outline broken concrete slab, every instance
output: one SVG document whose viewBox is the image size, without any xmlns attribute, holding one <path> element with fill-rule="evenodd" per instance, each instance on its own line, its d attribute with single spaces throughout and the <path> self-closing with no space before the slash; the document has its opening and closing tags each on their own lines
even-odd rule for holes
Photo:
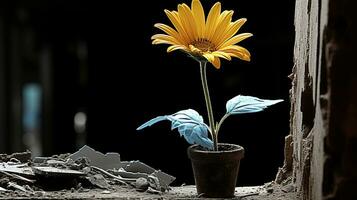
<svg viewBox="0 0 357 200">
<path fill-rule="evenodd" d="M 0 187 L 0 191 L 8 191 L 4 188 Z"/>
<path fill-rule="evenodd" d="M 137 172 L 130 172 L 126 171 L 122 168 L 118 169 L 120 170 L 107 170 L 111 173 L 115 175 L 122 176 L 120 177 L 127 178 L 132 178 L 136 179 L 141 178 L 145 178 L 147 179 L 149 174 Z"/>
<path fill-rule="evenodd" d="M 117 153 L 111 153 L 103 154 L 87 146 L 85 146 L 77 152 L 73 154 L 66 154 L 56 155 L 49 157 L 37 157 L 28 163 L 21 163 L 15 158 L 5 158 L 9 161 L 0 164 L 0 177 L 3 177 L 4 183 L 0 185 L 9 191 L 25 191 L 36 193 L 38 188 L 48 191 L 62 190 L 63 189 L 79 191 L 83 184 L 89 186 L 89 185 L 104 189 L 111 189 L 115 186 L 123 185 L 136 187 L 140 191 L 146 191 L 154 193 L 160 193 L 171 189 L 167 186 L 176 179 L 167 174 L 153 168 L 139 161 L 120 161 L 120 155 Z M 37 181 L 36 182 L 28 178 L 30 177 Z M 11 182 L 11 187 L 7 184 Z M 29 186 L 26 188 L 26 183 Z M 34 187 L 33 191 L 31 187 Z"/>
<path fill-rule="evenodd" d="M 4 163 L 0 163 L 0 171 L 12 173 L 20 175 L 25 177 L 30 178 L 34 177 L 35 175 L 30 167 L 26 164 L 10 164 L 3 162 Z"/>
<path fill-rule="evenodd" d="M 61 178 L 68 177 L 76 177 L 83 176 L 86 174 L 80 171 L 68 169 L 61 169 L 53 167 L 32 167 L 33 171 L 36 175 L 36 176 L 55 177 L 63 177 Z"/>
<path fill-rule="evenodd" d="M 85 145 L 79 150 L 75 153 L 69 156 L 72 160 L 76 160 L 86 158 L 89 160 L 89 165 L 95 166 L 100 168 L 104 170 L 109 170 L 116 171 L 111 169 L 124 169 L 118 171 L 117 175 L 124 178 L 146 178 L 150 175 L 154 176 L 158 178 L 160 183 L 160 188 L 168 189 L 169 184 L 171 184 L 176 178 L 165 173 L 155 169 L 139 161 L 131 161 L 129 162 L 125 161 L 121 162 L 119 153 L 110 153 L 104 154 L 95 150 L 89 146 Z"/>
<path fill-rule="evenodd" d="M 9 172 L 1 171 L 0 172 L 1 173 L 10 178 L 22 181 L 23 182 L 29 183 L 33 183 L 36 181 L 34 180 L 28 179 L 19 175 L 10 173 Z"/>
<path fill-rule="evenodd" d="M 85 157 L 89 159 L 91 165 L 107 170 L 110 169 L 119 168 L 123 165 L 121 165 L 120 156 L 118 153 L 110 152 L 104 154 L 100 152 L 96 151 L 92 148 L 86 145 L 80 149 L 76 152 L 72 154 L 68 157 L 72 159 L 72 160 L 76 160 L 80 158 Z"/>
<path fill-rule="evenodd" d="M 172 183 L 176 178 L 159 170 L 155 170 L 155 169 L 139 161 L 132 161 L 127 164 L 128 165 L 123 166 L 123 169 L 128 172 L 137 173 L 144 173 L 158 177 L 160 181 L 160 183 L 164 184 L 163 186 L 165 187 Z"/>
</svg>

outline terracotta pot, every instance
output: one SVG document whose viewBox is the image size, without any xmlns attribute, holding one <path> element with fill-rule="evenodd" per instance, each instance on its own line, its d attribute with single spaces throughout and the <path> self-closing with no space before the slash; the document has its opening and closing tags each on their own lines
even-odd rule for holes
<svg viewBox="0 0 357 200">
<path fill-rule="evenodd" d="M 198 145 L 193 145 L 188 148 L 187 152 L 188 156 L 191 160 L 195 181 L 198 195 L 203 197 L 224 198 L 229 198 L 234 197 L 235 188 L 238 174 L 239 170 L 240 161 L 244 156 L 244 148 L 238 145 L 231 144 L 219 143 L 218 146 L 218 151 L 209 151 L 205 150 Z"/>
</svg>

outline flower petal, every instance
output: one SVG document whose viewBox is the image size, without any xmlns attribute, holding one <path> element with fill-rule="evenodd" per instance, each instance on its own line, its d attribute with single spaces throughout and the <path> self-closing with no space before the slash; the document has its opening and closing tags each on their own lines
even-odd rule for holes
<svg viewBox="0 0 357 200">
<path fill-rule="evenodd" d="M 213 56 L 223 58 L 227 60 L 231 60 L 231 57 L 228 53 L 220 51 L 219 51 L 212 52 L 212 55 L 215 55 Z"/>
<path fill-rule="evenodd" d="M 188 36 L 184 29 L 180 19 L 177 12 L 174 11 L 170 12 L 169 10 L 165 10 L 166 15 L 167 15 L 171 22 L 174 26 L 180 35 L 183 39 L 185 43 L 188 43 L 190 41 Z"/>
<path fill-rule="evenodd" d="M 186 4 L 181 4 L 179 5 L 178 6 L 178 13 L 182 24 L 184 28 L 186 33 L 188 34 L 190 41 L 197 39 L 197 32 L 196 27 L 194 23 L 194 19 L 190 9 Z"/>
<path fill-rule="evenodd" d="M 169 35 L 161 34 L 156 34 L 152 36 L 151 39 L 153 40 L 157 39 L 166 41 L 170 42 L 174 44 L 180 44 L 180 42 L 176 39 L 173 37 Z"/>
<path fill-rule="evenodd" d="M 211 40 L 214 44 L 218 44 L 219 40 L 221 39 L 225 32 L 226 32 L 227 28 L 231 22 L 233 13 L 233 11 L 224 11 L 220 16 L 217 25 L 216 29 L 213 35 Z"/>
<path fill-rule="evenodd" d="M 210 53 L 204 53 L 202 56 L 206 58 L 208 61 L 212 63 L 214 61 L 215 57 Z"/>
<path fill-rule="evenodd" d="M 250 62 L 248 61 L 250 61 L 250 57 L 240 52 L 236 52 L 234 53 L 229 53 L 230 56 L 235 57 L 236 57 L 242 60 Z"/>
<path fill-rule="evenodd" d="M 239 34 L 233 37 L 217 47 L 218 49 L 223 48 L 228 46 L 233 45 L 237 43 L 242 41 L 243 40 L 252 36 L 254 35 L 250 33 L 242 33 L 240 34 Z"/>
<path fill-rule="evenodd" d="M 239 58 L 240 59 L 246 61 L 250 61 L 250 56 L 238 51 L 230 51 L 232 52 L 227 52 L 230 56 Z"/>
<path fill-rule="evenodd" d="M 156 39 L 152 41 L 153 46 L 154 45 L 159 44 L 167 44 L 174 45 L 174 43 L 164 40 L 158 39 Z"/>
<path fill-rule="evenodd" d="M 201 50 L 197 48 L 193 45 L 189 45 L 189 47 L 190 51 L 197 54 L 201 54 L 203 52 Z"/>
<path fill-rule="evenodd" d="M 167 51 L 168 53 L 176 50 L 183 50 L 187 51 L 188 50 L 187 47 L 186 47 L 182 45 L 171 45 L 173 46 L 169 46 L 167 49 Z"/>
<path fill-rule="evenodd" d="M 221 45 L 221 44 L 229 39 L 237 33 L 241 27 L 247 20 L 246 18 L 241 18 L 234 22 L 229 24 L 227 28 L 220 38 L 218 39 L 217 44 L 217 45 Z"/>
<path fill-rule="evenodd" d="M 214 57 L 216 58 L 212 61 L 214 62 L 211 62 L 216 69 L 220 69 L 220 67 L 221 63 L 219 58 L 218 57 Z"/>
<path fill-rule="evenodd" d="M 218 2 L 214 4 L 214 5 L 211 9 L 208 15 L 205 28 L 205 38 L 210 39 L 211 39 L 212 36 L 215 30 L 219 16 L 221 12 L 221 6 L 220 2 Z"/>
<path fill-rule="evenodd" d="M 203 7 L 200 1 L 198 0 L 193 0 L 191 4 L 192 13 L 194 17 L 197 28 L 198 37 L 203 38 L 203 36 L 205 28 L 205 16 Z"/>
<path fill-rule="evenodd" d="M 169 26 L 165 24 L 159 23 L 157 23 L 153 26 L 163 31 L 167 34 L 173 37 L 179 41 L 180 43 L 184 43 L 184 40 L 178 32 Z"/>
<path fill-rule="evenodd" d="M 220 49 L 225 52 L 226 50 L 230 51 L 229 50 L 233 51 L 237 51 L 242 53 L 250 57 L 251 55 L 249 51 L 245 48 L 238 45 L 233 45 Z"/>
</svg>

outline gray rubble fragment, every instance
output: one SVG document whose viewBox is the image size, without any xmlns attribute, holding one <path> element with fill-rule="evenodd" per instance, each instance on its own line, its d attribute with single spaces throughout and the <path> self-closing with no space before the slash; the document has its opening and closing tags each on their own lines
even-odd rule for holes
<svg viewBox="0 0 357 200">
<path fill-rule="evenodd" d="M 65 165 L 65 162 L 63 161 L 51 159 L 47 160 L 46 159 L 46 163 L 51 166 L 58 165 Z"/>
<path fill-rule="evenodd" d="M 0 192 L 3 191 L 8 191 L 6 189 L 0 186 Z"/>
<path fill-rule="evenodd" d="M 8 188 L 22 191 L 23 192 L 32 192 L 27 190 L 26 189 L 26 188 L 17 184 L 13 182 L 9 182 L 8 184 Z"/>
<path fill-rule="evenodd" d="M 169 188 L 163 188 L 160 183 L 159 179 L 156 176 L 150 175 L 148 177 L 148 182 L 150 187 L 156 190 L 160 191 L 164 191 L 168 189 Z"/>
<path fill-rule="evenodd" d="M 110 194 L 112 193 L 108 190 L 104 190 L 100 193 L 103 194 Z"/>
<path fill-rule="evenodd" d="M 118 153 L 111 152 L 104 154 L 100 152 L 96 151 L 92 148 L 86 145 L 80 149 L 76 152 L 72 154 L 68 157 L 72 159 L 72 160 L 76 160 L 85 157 L 89 159 L 89 164 L 106 170 L 115 168 L 119 168 L 121 167 L 120 156 Z"/>
<path fill-rule="evenodd" d="M 0 171 L 0 173 L 6 175 L 7 177 L 11 177 L 13 179 L 19 180 L 23 182 L 32 183 L 36 182 L 34 181 L 36 180 L 33 180 L 23 177 L 19 175 L 10 173 L 5 171 Z"/>
<path fill-rule="evenodd" d="M 158 190 L 154 189 L 150 187 L 146 190 L 146 192 L 154 194 L 161 194 L 162 192 Z"/>
<path fill-rule="evenodd" d="M 6 162 L 13 158 L 14 158 L 18 160 L 23 163 L 28 162 L 30 159 L 31 161 L 31 152 L 27 150 L 26 152 L 20 152 L 14 153 L 10 155 L 4 154 L 0 154 L 0 162 Z"/>
<path fill-rule="evenodd" d="M 22 176 L 30 178 L 30 177 L 34 177 L 35 175 L 30 167 L 26 164 L 10 164 L 3 162 L 4 163 L 0 163 L 0 171 L 5 172 L 17 174 Z"/>
<path fill-rule="evenodd" d="M 87 178 L 88 181 L 93 185 L 98 187 L 102 189 L 108 189 L 110 186 L 106 179 L 105 179 L 103 175 L 99 174 L 94 174 L 96 175 L 89 175 Z"/>
<path fill-rule="evenodd" d="M 85 175 L 86 174 L 80 171 L 68 169 L 61 169 L 53 167 L 33 167 L 32 169 L 36 175 L 50 177 L 76 177 Z"/>
<path fill-rule="evenodd" d="M 127 164 L 128 165 L 123 166 L 123 169 L 128 172 L 137 173 L 146 173 L 146 174 L 155 176 L 159 179 L 161 186 L 162 187 L 167 188 L 175 179 L 176 178 L 159 170 L 155 170 L 155 169 L 139 161 L 132 161 Z"/>
<path fill-rule="evenodd" d="M 138 178 L 135 183 L 135 188 L 139 191 L 146 191 L 148 188 L 149 187 L 149 183 L 147 179 L 145 178 Z"/>
<path fill-rule="evenodd" d="M 148 175 L 147 173 L 135 172 L 130 172 L 126 171 L 122 168 L 121 168 L 117 170 L 116 169 L 112 170 L 107 170 L 111 173 L 115 175 L 127 178 L 135 178 L 133 179 L 142 178 L 146 178 L 147 180 Z"/>
<path fill-rule="evenodd" d="M 97 167 L 101 169 L 109 171 L 115 175 L 123 178 L 119 178 L 120 180 L 129 179 L 133 179 L 144 178 L 148 179 L 148 176 L 151 175 L 157 177 L 159 181 L 160 187 L 157 188 L 168 190 L 170 185 L 176 178 L 159 170 L 155 170 L 155 169 L 139 161 L 120 161 L 120 155 L 117 153 L 110 153 L 104 154 L 95 150 L 89 146 L 85 145 L 79 150 L 75 153 L 69 156 L 72 160 L 76 160 L 86 158 L 89 160 L 89 165 L 92 166 Z"/>
</svg>

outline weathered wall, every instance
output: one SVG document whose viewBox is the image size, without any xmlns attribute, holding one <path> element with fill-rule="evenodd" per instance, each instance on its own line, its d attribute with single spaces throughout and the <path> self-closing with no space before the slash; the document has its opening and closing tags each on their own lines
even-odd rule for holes
<svg viewBox="0 0 357 200">
<path fill-rule="evenodd" d="M 296 0 L 295 20 L 296 36 L 294 54 L 294 66 L 292 75 L 291 104 L 291 134 L 287 138 L 287 149 L 292 149 L 291 154 L 286 150 L 286 161 L 283 168 L 278 172 L 277 181 L 281 182 L 291 174 L 297 190 L 303 199 L 357 199 L 355 190 L 357 189 L 357 78 L 357 68 L 355 58 L 357 18 L 356 1 L 352 0 Z"/>
<path fill-rule="evenodd" d="M 326 7 L 322 6 L 328 1 L 321 2 L 317 0 L 297 0 L 295 14 L 295 27 L 296 31 L 294 55 L 294 63 L 295 63 L 291 77 L 293 82 L 293 86 L 291 90 L 292 107 L 291 114 L 291 133 L 293 140 L 293 162 L 292 171 L 297 191 L 300 192 L 303 199 L 321 199 L 322 195 L 322 185 L 323 139 L 325 132 L 322 121 L 323 115 L 323 110 L 320 103 L 320 87 L 321 83 L 320 79 L 321 63 L 323 32 L 325 25 Z"/>
<path fill-rule="evenodd" d="M 327 134 L 325 140 L 325 154 L 323 192 L 325 199 L 357 199 L 357 101 L 357 68 L 356 64 L 357 30 L 357 2 L 354 0 L 330 0 L 329 6 L 328 25 L 325 36 L 325 63 L 324 67 L 326 76 L 326 86 L 325 90 L 328 101 L 327 105 L 326 128 Z"/>
</svg>

